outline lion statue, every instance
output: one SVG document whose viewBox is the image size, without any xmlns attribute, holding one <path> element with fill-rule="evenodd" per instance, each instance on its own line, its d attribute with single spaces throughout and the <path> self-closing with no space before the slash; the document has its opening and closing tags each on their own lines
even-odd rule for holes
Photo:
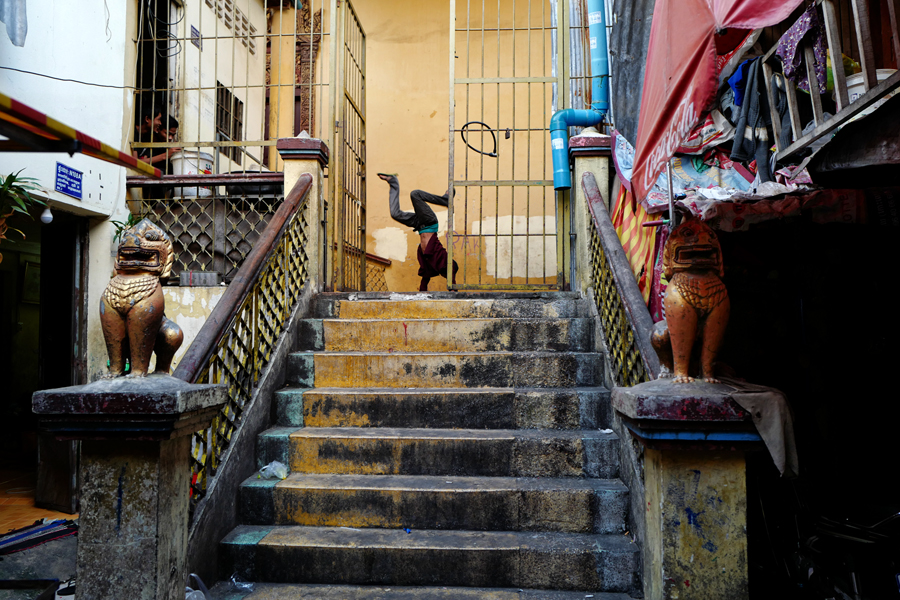
<svg viewBox="0 0 900 600">
<path fill-rule="evenodd" d="M 146 218 L 122 233 L 116 256 L 114 275 L 105 290 L 100 304 L 101 322 L 110 361 L 108 378 L 124 375 L 126 359 L 130 359 L 130 378 L 147 376 L 151 354 L 156 353 L 156 373 L 168 373 L 175 353 L 183 341 L 183 333 L 179 326 L 164 315 L 164 298 L 160 279 L 170 274 L 174 258 L 173 245 L 164 231 Z"/>
<path fill-rule="evenodd" d="M 730 302 L 726 288 L 720 277 L 725 275 L 720 244 L 715 233 L 705 224 L 694 218 L 688 218 L 672 230 L 665 246 L 663 258 L 663 268 L 668 284 L 664 302 L 666 319 L 655 324 L 651 336 L 651 341 L 662 363 L 674 377 L 673 383 L 689 383 L 694 381 L 689 368 L 696 341 L 699 345 L 700 375 L 706 383 L 719 383 L 714 374 L 715 361 L 723 340 L 730 312 Z"/>
</svg>

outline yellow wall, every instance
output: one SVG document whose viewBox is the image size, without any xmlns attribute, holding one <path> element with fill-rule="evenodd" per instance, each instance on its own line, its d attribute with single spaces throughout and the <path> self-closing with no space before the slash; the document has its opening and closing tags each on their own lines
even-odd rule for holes
<svg viewBox="0 0 900 600">
<path fill-rule="evenodd" d="M 442 194 L 448 185 L 447 161 L 448 151 L 448 3 L 444 0 L 423 0 L 416 2 L 401 0 L 358 1 L 354 4 L 367 35 L 367 243 L 369 252 L 391 259 L 393 263 L 385 273 L 390 291 L 418 290 L 416 251 L 419 236 L 391 219 L 388 210 L 388 185 L 374 175 L 379 172 L 398 173 L 401 187 L 401 209 L 412 210 L 408 192 L 418 188 Z M 432 281 L 431 289 L 446 289 L 442 279 Z M 438 215 L 446 215 L 446 210 L 435 210 Z"/>
</svg>

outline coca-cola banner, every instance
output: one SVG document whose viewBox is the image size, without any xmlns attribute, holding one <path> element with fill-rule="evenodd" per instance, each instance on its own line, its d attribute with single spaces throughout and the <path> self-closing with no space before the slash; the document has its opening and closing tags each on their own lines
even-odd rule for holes
<svg viewBox="0 0 900 600">
<path fill-rule="evenodd" d="M 803 0 L 657 0 L 653 17 L 640 108 L 632 186 L 636 198 L 643 199 L 650 190 L 669 159 L 704 116 L 714 100 L 718 84 L 717 56 L 726 55 L 745 40 L 747 31 L 777 24 L 789 16 Z"/>
</svg>

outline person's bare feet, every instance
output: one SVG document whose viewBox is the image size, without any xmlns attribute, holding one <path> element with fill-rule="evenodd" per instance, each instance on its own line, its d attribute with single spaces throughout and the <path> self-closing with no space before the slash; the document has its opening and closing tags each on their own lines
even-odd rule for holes
<svg viewBox="0 0 900 600">
<path fill-rule="evenodd" d="M 396 176 L 383 173 L 378 173 L 377 176 L 381 179 L 387 182 L 390 182 L 390 180 L 396 178 Z"/>
</svg>

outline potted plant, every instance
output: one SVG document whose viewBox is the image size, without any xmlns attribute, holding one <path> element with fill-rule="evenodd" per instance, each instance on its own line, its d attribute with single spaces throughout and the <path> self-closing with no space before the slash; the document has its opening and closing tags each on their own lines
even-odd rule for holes
<svg viewBox="0 0 900 600">
<path fill-rule="evenodd" d="M 46 206 L 45 202 L 32 196 L 30 192 L 39 189 L 36 178 L 19 176 L 23 169 L 16 173 L 11 173 L 6 177 L 0 176 L 0 242 L 7 239 L 6 234 L 9 230 L 17 232 L 25 239 L 24 233 L 17 229 L 11 227 L 7 224 L 7 220 L 16 213 L 21 213 L 30 216 L 29 211 L 34 206 Z M 2 261 L 2 254 L 0 254 L 0 261 Z"/>
</svg>

